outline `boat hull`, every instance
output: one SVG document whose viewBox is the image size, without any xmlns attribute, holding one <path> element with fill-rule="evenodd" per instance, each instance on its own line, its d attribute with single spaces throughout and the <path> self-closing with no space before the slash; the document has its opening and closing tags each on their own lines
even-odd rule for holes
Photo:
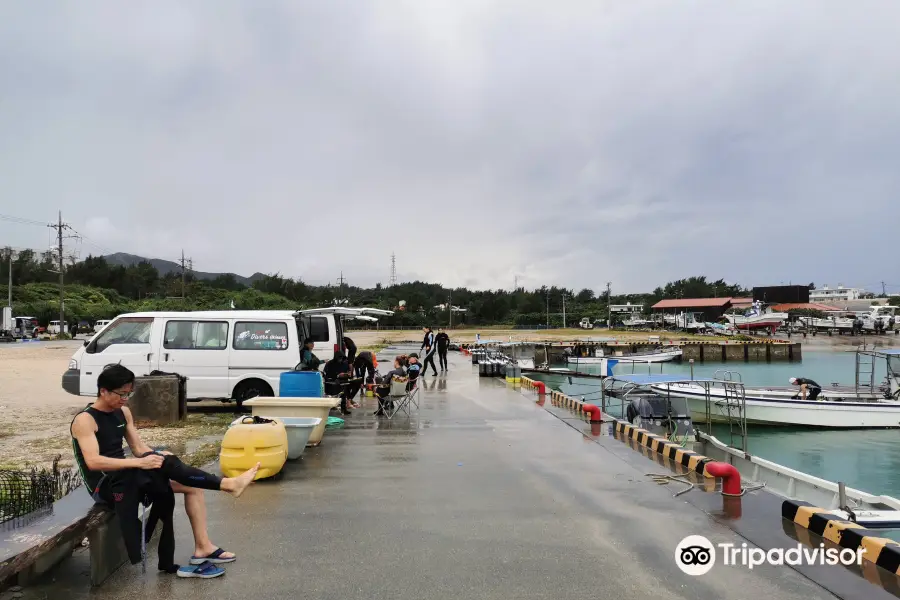
<svg viewBox="0 0 900 600">
<path fill-rule="evenodd" d="M 881 428 L 900 428 L 900 402 L 875 401 L 862 398 L 842 400 L 829 399 L 805 400 L 794 400 L 786 396 L 765 398 L 746 394 L 746 423 L 756 425 L 770 425 L 846 429 Z M 668 386 L 652 386 L 652 390 L 662 395 L 669 394 L 687 399 L 693 420 L 700 422 L 706 422 L 706 397 L 702 386 L 676 384 L 667 390 Z M 711 394 L 710 409 L 710 420 L 715 423 L 728 421 L 729 409 L 734 419 L 740 415 L 739 408 L 735 400 L 727 401 L 724 396 Z"/>
</svg>

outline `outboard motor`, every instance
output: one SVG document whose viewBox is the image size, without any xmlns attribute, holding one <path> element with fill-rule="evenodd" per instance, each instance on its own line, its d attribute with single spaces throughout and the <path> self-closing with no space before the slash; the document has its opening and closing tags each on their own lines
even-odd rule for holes
<svg viewBox="0 0 900 600">
<path fill-rule="evenodd" d="M 682 437 L 694 434 L 692 419 L 685 398 L 669 398 L 648 395 L 635 397 L 626 409 L 626 416 L 628 421 L 637 427 L 657 435 Z"/>
</svg>

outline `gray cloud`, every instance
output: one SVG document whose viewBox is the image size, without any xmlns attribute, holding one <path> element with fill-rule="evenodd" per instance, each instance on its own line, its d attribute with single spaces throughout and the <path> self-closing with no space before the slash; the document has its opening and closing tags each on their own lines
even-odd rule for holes
<svg viewBox="0 0 900 600">
<path fill-rule="evenodd" d="M 223 2 L 95 2 L 5 3 L 0 11 L 0 213 L 48 221 L 58 211 L 98 245 L 119 251 L 174 258 L 183 249 L 203 271 L 277 271 L 313 282 L 335 281 L 341 271 L 357 285 L 387 282 L 391 252 L 397 252 L 400 277 L 487 288 L 548 284 L 643 291 L 672 279 L 700 273 L 753 285 L 811 281 L 869 285 L 893 276 L 900 139 L 900 41 L 895 34 L 900 6 L 871 1 L 717 3 L 710 1 L 499 2 Z M 16 246 L 46 245 L 47 231 L 0 221 L 0 236 Z"/>
</svg>

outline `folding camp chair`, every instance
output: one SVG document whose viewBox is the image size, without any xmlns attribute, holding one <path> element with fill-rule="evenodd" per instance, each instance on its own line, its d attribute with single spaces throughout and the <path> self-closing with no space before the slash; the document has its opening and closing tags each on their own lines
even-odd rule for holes
<svg viewBox="0 0 900 600">
<path fill-rule="evenodd" d="M 384 414 L 388 419 L 392 419 L 401 409 L 409 416 L 411 416 L 410 407 L 415 407 L 417 410 L 419 406 L 418 399 L 418 378 L 411 380 L 404 378 L 398 378 L 394 377 L 391 382 L 390 391 L 388 396 L 385 400 Z"/>
</svg>

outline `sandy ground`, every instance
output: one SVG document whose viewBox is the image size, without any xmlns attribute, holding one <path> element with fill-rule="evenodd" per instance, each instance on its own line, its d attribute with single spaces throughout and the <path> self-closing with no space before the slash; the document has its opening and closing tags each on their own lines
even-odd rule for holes
<svg viewBox="0 0 900 600">
<path fill-rule="evenodd" d="M 0 344 L 0 424 L 0 468 L 48 465 L 58 453 L 62 455 L 64 464 L 71 462 L 71 448 L 68 430 L 73 416 L 88 403 L 89 399 L 72 396 L 61 388 L 61 377 L 71 357 L 82 341 L 51 341 L 10 344 Z M 458 343 L 473 342 L 477 333 L 483 340 L 514 341 L 568 340 L 615 337 L 620 340 L 644 340 L 655 333 L 573 329 L 546 331 L 512 330 L 485 328 L 450 331 L 451 340 Z M 230 411 L 218 403 L 191 404 L 192 414 L 188 425 L 172 429 L 157 428 L 145 430 L 142 434 L 149 443 L 182 447 L 189 439 L 201 439 L 221 429 L 231 416 Z M 419 343 L 422 337 L 420 331 L 408 330 L 396 331 L 383 330 L 348 332 L 360 348 L 377 349 L 389 344 L 404 341 Z M 858 337 L 817 335 L 805 337 L 795 335 L 791 340 L 803 343 L 804 349 L 815 349 L 843 351 L 855 349 L 863 339 Z M 880 346 L 900 346 L 900 336 L 882 336 L 864 339 L 869 344 L 876 343 Z M 665 340 L 712 339 L 707 336 L 690 336 L 661 332 L 660 337 Z"/>
</svg>

